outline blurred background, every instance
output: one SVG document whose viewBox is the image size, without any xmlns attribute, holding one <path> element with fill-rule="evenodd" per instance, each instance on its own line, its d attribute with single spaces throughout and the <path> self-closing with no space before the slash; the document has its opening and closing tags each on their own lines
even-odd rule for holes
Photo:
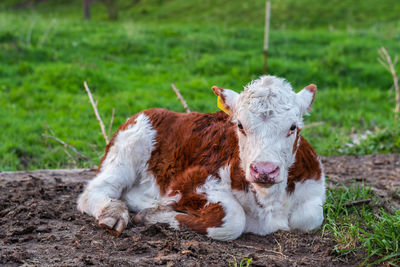
<svg viewBox="0 0 400 267">
<path fill-rule="evenodd" d="M 87 80 L 107 132 L 112 134 L 129 116 L 143 109 L 161 107 L 180 112 L 185 112 L 170 85 L 171 81 L 177 86 L 192 111 L 205 112 L 217 112 L 216 99 L 210 87 L 214 85 L 241 91 L 244 85 L 263 73 L 263 46 L 266 1 L 262 0 L 245 1 L 237 0 L 53 0 L 1 0 L 0 7 L 0 171 L 46 168 L 90 167 L 98 164 L 104 150 L 105 142 L 83 84 Z M 400 128 L 395 119 L 395 88 L 392 74 L 378 61 L 380 48 L 385 47 L 393 61 L 400 53 L 400 2 L 396 0 L 272 0 L 269 45 L 268 74 L 285 77 L 297 91 L 313 82 L 319 87 L 312 113 L 305 119 L 308 126 L 302 132 L 321 155 L 359 154 L 400 152 Z M 43 134 L 53 136 L 69 144 L 86 157 L 83 157 Z M 397 64 L 394 68 L 399 76 L 400 70 Z"/>
</svg>

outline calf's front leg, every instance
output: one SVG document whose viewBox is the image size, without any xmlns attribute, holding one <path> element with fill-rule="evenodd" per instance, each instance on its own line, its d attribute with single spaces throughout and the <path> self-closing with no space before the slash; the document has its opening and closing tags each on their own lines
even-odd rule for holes
<svg viewBox="0 0 400 267">
<path fill-rule="evenodd" d="M 127 226 L 129 219 L 127 205 L 120 200 L 123 191 L 132 187 L 136 180 L 141 178 L 148 168 L 147 163 L 150 157 L 154 145 L 156 132 L 153 130 L 148 118 L 145 114 L 141 113 L 132 117 L 126 123 L 114 136 L 110 142 L 108 150 L 101 165 L 100 171 L 93 180 L 89 182 L 85 190 L 78 199 L 78 209 L 96 218 L 99 224 L 118 235 Z"/>
<path fill-rule="evenodd" d="M 101 172 L 91 181 L 90 181 L 85 190 L 80 196 L 78 200 L 78 210 L 87 214 L 95 217 L 99 225 L 105 228 L 114 234 L 119 235 L 129 222 L 129 217 L 127 205 L 119 199 L 123 190 L 129 186 L 129 179 L 124 179 L 124 174 L 117 169 L 114 170 L 108 169 Z"/>
</svg>

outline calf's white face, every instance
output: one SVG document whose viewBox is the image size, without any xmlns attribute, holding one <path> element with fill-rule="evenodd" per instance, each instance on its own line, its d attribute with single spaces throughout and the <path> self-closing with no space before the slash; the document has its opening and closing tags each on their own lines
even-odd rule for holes
<svg viewBox="0 0 400 267">
<path fill-rule="evenodd" d="M 248 181 L 262 187 L 268 187 L 286 181 L 289 167 L 294 163 L 297 144 L 298 140 L 297 136 L 299 131 L 303 126 L 303 121 L 302 117 L 310 107 L 314 99 L 316 91 L 316 85 L 309 85 L 296 94 L 288 83 L 283 79 L 272 76 L 263 76 L 258 79 L 253 81 L 246 86 L 243 92 L 239 94 L 231 90 L 217 87 L 213 87 L 214 92 L 219 96 L 219 107 L 231 116 L 233 122 L 237 124 L 237 128 L 242 166 L 245 172 Z"/>
</svg>

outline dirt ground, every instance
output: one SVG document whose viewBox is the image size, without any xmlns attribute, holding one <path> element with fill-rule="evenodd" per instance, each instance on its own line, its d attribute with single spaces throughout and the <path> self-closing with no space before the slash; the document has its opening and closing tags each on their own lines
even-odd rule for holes
<svg viewBox="0 0 400 267">
<path fill-rule="evenodd" d="M 227 266 L 246 257 L 252 258 L 252 266 L 297 266 L 302 265 L 325 266 L 354 266 L 363 260 L 363 254 L 351 254 L 340 258 L 334 251 L 335 242 L 328 236 L 323 237 L 320 230 L 311 233 L 289 232 L 282 231 L 263 237 L 250 234 L 245 234 L 235 241 L 225 242 L 216 241 L 189 231 L 176 231 L 168 229 L 165 225 L 142 226 L 131 222 L 126 230 L 118 237 L 113 236 L 97 226 L 93 218 L 79 213 L 76 209 L 76 200 L 86 181 L 94 176 L 94 170 L 47 170 L 27 172 L 0 173 L 0 265 L 12 266 L 27 265 L 46 265 L 79 266 L 83 265 L 150 266 L 158 265 L 177 266 Z M 399 202 L 399 195 L 396 191 L 400 184 L 400 153 L 390 155 L 373 155 L 352 157 L 348 156 L 327 158 L 323 159 L 329 187 L 363 181 L 372 186 L 375 191 L 382 196 L 393 200 L 396 206 Z"/>
</svg>

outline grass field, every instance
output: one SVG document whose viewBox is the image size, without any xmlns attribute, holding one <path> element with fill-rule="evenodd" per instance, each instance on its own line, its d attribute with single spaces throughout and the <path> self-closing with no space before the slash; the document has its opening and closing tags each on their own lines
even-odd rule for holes
<svg viewBox="0 0 400 267">
<path fill-rule="evenodd" d="M 264 1 L 254 1 L 253 5 L 239 1 L 155 1 L 151 0 L 120 12 L 120 21 L 107 22 L 104 8 L 98 4 L 93 6 L 93 19 L 85 22 L 81 17 L 80 1 L 46 3 L 33 8 L 16 10 L 8 7 L 16 1 L 4 1 L 0 14 L 0 171 L 46 168 L 85 167 L 98 164 L 105 144 L 82 83 L 87 81 L 98 103 L 99 110 L 106 124 L 110 121 L 113 107 L 115 111 L 113 131 L 131 115 L 145 108 L 162 107 L 177 111 L 184 111 L 170 86 L 171 81 L 176 84 L 192 110 L 203 112 L 213 112 L 217 110 L 215 97 L 210 88 L 215 85 L 240 91 L 246 83 L 259 76 L 262 70 L 263 20 Z M 400 5 L 395 1 L 351 1 L 330 1 L 328 5 L 323 1 L 307 0 L 301 5 L 295 0 L 273 1 L 269 70 L 269 74 L 285 77 L 298 90 L 312 82 L 318 85 L 318 93 L 312 112 L 305 122 L 318 124 L 302 131 L 321 155 L 355 154 L 400 152 L 400 126 L 393 121 L 394 95 L 391 76 L 377 61 L 377 49 L 384 45 L 392 55 L 400 55 Z M 399 220 L 399 214 L 385 214 L 377 220 L 371 211 L 356 216 L 368 222 L 355 224 L 340 220 L 341 215 L 356 212 L 338 207 L 340 198 L 353 196 L 358 189 L 349 189 L 351 193 L 347 191 L 330 191 L 327 209 L 328 218 L 325 229 L 332 231 L 340 242 L 356 239 L 372 245 L 364 247 L 381 256 L 394 255 L 399 248 L 376 243 L 387 233 L 376 231 L 387 223 L 392 228 Z M 41 137 L 43 133 L 51 134 L 50 127 L 58 137 L 88 156 L 90 160 L 80 160 L 68 155 L 58 143 Z M 352 142 L 351 134 L 364 134 L 367 130 L 373 132 L 359 144 Z M 398 228 L 391 231 L 390 241 L 399 237 Z M 350 251 L 345 247 L 339 251 Z"/>
<path fill-rule="evenodd" d="M 0 146 L 0 166 L 2 170 L 11 170 L 64 167 L 73 165 L 86 166 L 97 164 L 104 145 L 103 140 L 83 86 L 83 81 L 87 81 L 99 103 L 99 109 L 106 122 L 110 120 L 112 108 L 116 109 L 115 129 L 129 116 L 145 108 L 162 107 L 178 111 L 184 111 L 170 87 L 170 83 L 175 82 L 193 111 L 212 112 L 217 110 L 215 97 L 210 88 L 215 85 L 240 91 L 247 82 L 262 74 L 262 56 L 263 28 L 252 25 L 248 27 L 238 26 L 160 24 L 123 20 L 119 22 L 111 22 L 100 20 L 84 21 L 75 15 L 58 17 L 37 11 L 24 11 L 14 12 L 4 11 L 0 16 L 0 123 L 3 127 Z M 323 122 L 323 124 L 303 131 L 304 135 L 309 138 L 320 154 L 327 155 L 400 151 L 399 131 L 393 120 L 394 92 L 389 90 L 392 83 L 390 75 L 377 61 L 377 48 L 384 46 L 393 53 L 400 51 L 400 37 L 389 28 L 382 31 L 376 29 L 330 30 L 321 28 L 310 30 L 272 30 L 269 73 L 287 78 L 297 90 L 311 83 L 317 84 L 320 90 L 311 115 L 306 122 Z M 74 163 L 57 143 L 41 138 L 47 125 L 53 129 L 56 135 L 89 157 L 89 161 Z M 347 146 L 350 134 L 363 133 L 367 130 L 374 132 L 373 136 L 359 146 Z"/>
</svg>

